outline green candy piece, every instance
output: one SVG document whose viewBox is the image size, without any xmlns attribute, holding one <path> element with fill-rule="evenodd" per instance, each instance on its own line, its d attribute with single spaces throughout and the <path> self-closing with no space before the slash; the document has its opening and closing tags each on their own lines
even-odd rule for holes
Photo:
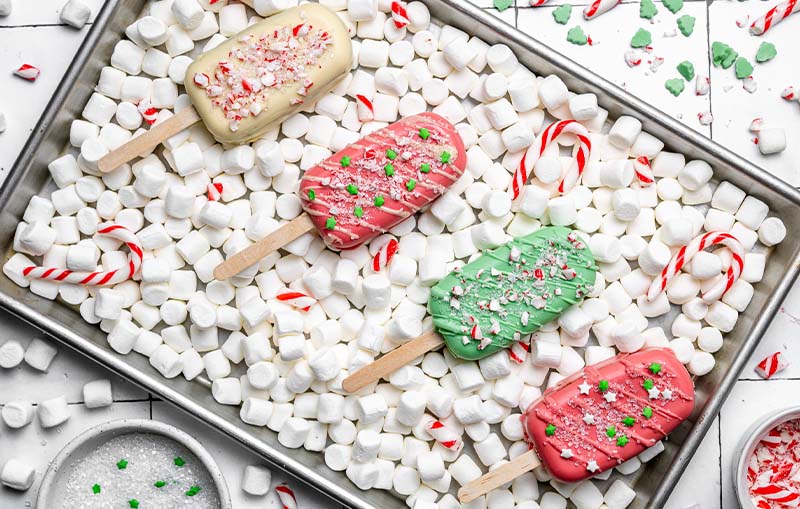
<svg viewBox="0 0 800 509">
<path fill-rule="evenodd" d="M 136 499 L 131 499 L 127 502 L 129 503 L 129 507 L 133 509 L 137 509 L 139 506 L 140 502 Z"/>
<path fill-rule="evenodd" d="M 676 97 L 682 93 L 685 88 L 685 83 L 683 79 L 679 78 L 670 79 L 665 82 L 665 87 L 670 93 Z"/>
<path fill-rule="evenodd" d="M 572 6 L 571 4 L 563 4 L 553 10 L 552 14 L 555 22 L 562 25 L 566 25 L 569 20 L 571 16 Z"/>
<path fill-rule="evenodd" d="M 573 44 L 578 45 L 586 45 L 588 41 L 588 38 L 580 26 L 575 26 L 568 31 L 567 36 L 567 41 Z"/>
<path fill-rule="evenodd" d="M 552 436 L 555 434 L 556 428 L 557 427 L 552 424 L 548 424 L 545 429 L 545 434 L 548 436 Z"/>
<path fill-rule="evenodd" d="M 738 79 L 743 79 L 751 76 L 754 69 L 752 64 L 748 60 L 743 57 L 737 57 L 735 64 L 735 72 Z"/>
<path fill-rule="evenodd" d="M 646 379 L 643 383 L 642 386 L 645 390 L 649 391 L 650 390 L 654 387 L 654 381 L 650 379 Z"/>
<path fill-rule="evenodd" d="M 464 360 L 477 360 L 509 347 L 522 336 L 532 333 L 559 316 L 571 306 L 582 301 L 595 281 L 597 268 L 591 252 L 572 230 L 564 227 L 546 227 L 526 236 L 516 238 L 505 245 L 485 252 L 476 260 L 449 274 L 431 289 L 428 307 L 436 330 L 444 339 L 452 354 Z"/>
<path fill-rule="evenodd" d="M 351 163 L 351 157 L 347 156 L 343 156 L 340 161 L 341 166 L 344 167 L 349 167 Z"/>
<path fill-rule="evenodd" d="M 606 430 L 606 435 L 610 438 L 611 438 L 615 437 L 617 432 L 615 427 L 613 426 L 609 426 Z"/>
<path fill-rule="evenodd" d="M 631 40 L 630 45 L 634 48 L 642 48 L 647 46 L 652 43 L 652 37 L 650 32 L 644 29 L 640 28 L 634 35 Z"/>
<path fill-rule="evenodd" d="M 598 390 L 603 393 L 609 390 L 610 385 L 608 381 L 609 380 L 601 380 L 598 384 Z"/>
<path fill-rule="evenodd" d="M 688 61 L 684 61 L 677 65 L 677 69 L 679 73 L 685 80 L 690 81 L 695 77 L 695 71 L 692 63 Z"/>
<path fill-rule="evenodd" d="M 451 156 L 450 152 L 444 151 L 443 151 L 440 156 L 440 161 L 445 164 L 450 162 Z"/>
<path fill-rule="evenodd" d="M 353 212 L 356 217 L 359 218 L 363 217 L 364 212 L 362 207 L 358 206 L 354 208 L 354 212 Z"/>
<path fill-rule="evenodd" d="M 313 189 L 309 189 L 307 195 L 309 200 L 313 201 L 314 200 L 315 200 L 316 195 L 314 190 Z"/>
<path fill-rule="evenodd" d="M 496 9 L 501 12 L 505 11 L 507 9 L 513 5 L 514 5 L 514 0 L 493 0 L 493 4 Z"/>
<path fill-rule="evenodd" d="M 124 459 L 120 459 L 116 464 L 116 465 L 119 470 L 123 470 L 127 468 L 128 462 L 128 461 Z"/>
<path fill-rule="evenodd" d="M 724 70 L 732 66 L 738 56 L 738 53 L 726 44 L 718 41 L 712 42 L 712 63 L 717 67 L 721 66 Z"/>
<path fill-rule="evenodd" d="M 763 42 L 758 49 L 755 59 L 759 63 L 764 63 L 773 59 L 777 55 L 777 51 L 775 45 L 771 43 L 767 42 Z"/>
<path fill-rule="evenodd" d="M 416 186 L 416 181 L 413 179 L 409 179 L 406 184 L 406 187 L 409 192 L 414 190 L 414 189 Z"/>
<path fill-rule="evenodd" d="M 429 173 L 431 170 L 431 165 L 427 163 L 423 163 L 420 167 L 420 172 L 423 173 Z"/>
<path fill-rule="evenodd" d="M 654 374 L 658 374 L 661 372 L 662 368 L 661 364 L 654 362 L 649 366 L 649 370 Z"/>
<path fill-rule="evenodd" d="M 158 488 L 162 488 L 162 487 L 166 486 L 166 482 L 162 480 L 161 480 L 154 482 L 154 486 Z"/>
<path fill-rule="evenodd" d="M 186 496 L 192 497 L 194 496 L 201 491 L 202 488 L 198 486 L 191 486 L 185 493 Z"/>
<path fill-rule="evenodd" d="M 392 160 L 396 159 L 397 155 L 398 155 L 397 152 L 392 149 L 388 149 L 386 152 L 386 155 L 388 159 Z"/>
<path fill-rule="evenodd" d="M 95 484 L 92 486 L 92 490 L 93 494 L 97 494 L 101 493 L 101 487 L 99 484 Z"/>
<path fill-rule="evenodd" d="M 384 197 L 380 195 L 377 195 L 374 200 L 374 204 L 376 207 L 380 207 L 384 205 L 385 201 Z"/>
<path fill-rule="evenodd" d="M 642 412 L 642 414 L 645 418 L 649 419 L 652 418 L 653 412 L 652 408 L 650 407 L 645 407 Z"/>
<path fill-rule="evenodd" d="M 336 221 L 334 217 L 328 217 L 326 220 L 326 225 L 325 223 L 326 229 L 332 230 L 335 229 L 336 225 Z M 179 465 L 177 466 L 181 466 L 183 465 Z"/>
<path fill-rule="evenodd" d="M 656 6 L 652 0 L 641 0 L 639 14 L 641 18 L 646 19 L 652 19 L 658 13 Z"/>
<path fill-rule="evenodd" d="M 430 131 L 426 128 L 421 128 L 419 131 L 419 135 L 423 140 L 427 140 L 430 136 Z"/>
<path fill-rule="evenodd" d="M 175 457 L 174 460 L 173 459 L 175 465 L 179 467 L 183 467 L 184 466 L 186 462 L 185 461 L 182 457 Z"/>
<path fill-rule="evenodd" d="M 695 18 L 689 15 L 683 15 L 677 19 L 677 26 L 680 31 L 684 36 L 689 37 L 693 32 L 695 26 L 696 20 Z"/>
<path fill-rule="evenodd" d="M 627 427 L 631 427 L 634 426 L 636 421 L 634 417 L 630 416 L 626 416 L 623 420 L 623 424 Z"/>
<path fill-rule="evenodd" d="M 619 436 L 617 440 L 616 445 L 620 447 L 624 447 L 629 441 L 629 439 L 625 436 Z"/>
<path fill-rule="evenodd" d="M 352 184 L 348 184 L 346 187 L 347 192 L 351 195 L 357 195 L 358 193 L 358 188 L 356 185 Z"/>
<path fill-rule="evenodd" d="M 672 13 L 674 14 L 681 10 L 684 4 L 683 0 L 662 0 L 664 7 L 668 9 Z"/>
<path fill-rule="evenodd" d="M 395 174 L 395 170 L 394 166 L 390 163 L 384 166 L 385 174 L 390 177 L 394 175 Z"/>
</svg>

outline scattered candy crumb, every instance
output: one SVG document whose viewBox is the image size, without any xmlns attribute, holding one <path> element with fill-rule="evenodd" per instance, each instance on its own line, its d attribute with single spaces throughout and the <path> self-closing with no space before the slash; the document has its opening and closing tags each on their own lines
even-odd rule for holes
<svg viewBox="0 0 800 509">
<path fill-rule="evenodd" d="M 756 56 L 756 62 L 760 63 L 764 63 L 769 61 L 773 59 L 777 54 L 777 50 L 774 44 L 767 42 L 762 42 L 757 51 Z"/>
<path fill-rule="evenodd" d="M 650 32 L 644 29 L 640 28 L 633 36 L 630 43 L 631 47 L 636 48 L 643 48 L 649 46 L 652 42 L 652 37 Z"/>
<path fill-rule="evenodd" d="M 679 78 L 673 78 L 675 79 L 670 79 L 665 82 L 665 87 L 673 96 L 677 97 L 682 93 L 685 88 L 685 83 L 683 79 Z"/>
</svg>

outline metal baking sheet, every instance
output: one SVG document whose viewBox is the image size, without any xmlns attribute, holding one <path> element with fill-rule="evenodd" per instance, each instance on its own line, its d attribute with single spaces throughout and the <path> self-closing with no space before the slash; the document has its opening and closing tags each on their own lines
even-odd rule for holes
<svg viewBox="0 0 800 509">
<path fill-rule="evenodd" d="M 800 264 L 800 223 L 791 220 L 800 210 L 800 192 L 663 113 L 482 10 L 462 0 L 425 0 L 434 18 L 493 43 L 505 43 L 513 49 L 520 61 L 538 74 L 556 74 L 562 78 L 573 92 L 597 94 L 601 106 L 609 110 L 611 119 L 624 113 L 641 119 L 645 130 L 665 141 L 668 148 L 708 162 L 715 168 L 715 179 L 730 181 L 766 202 L 787 223 L 787 239 L 771 253 L 762 283 L 755 286 L 755 295 L 746 312 L 741 314 L 735 330 L 728 334 L 723 348 L 716 354 L 717 368 L 710 374 L 697 380 L 697 405 L 692 417 L 669 438 L 666 451 L 627 480 L 638 492 L 632 508 L 662 508 L 712 422 L 746 362 L 796 278 Z M 258 453 L 268 461 L 350 508 L 405 508 L 403 501 L 382 490 L 359 491 L 344 475 L 325 468 L 322 454 L 283 448 L 272 431 L 244 424 L 238 417 L 238 407 L 217 405 L 205 383 L 162 378 L 141 355 L 120 356 L 107 347 L 104 332 L 84 322 L 73 307 L 38 297 L 0 275 L 0 305 L 60 341 L 178 407 Z M 68 142 L 69 122 L 78 117 L 114 47 L 128 25 L 136 20 L 147 0 L 107 0 L 90 31 L 0 191 L 0 235 L 5 262 L 10 256 L 14 231 L 31 196 L 40 192 L 49 183 L 48 163 L 59 156 Z"/>
</svg>

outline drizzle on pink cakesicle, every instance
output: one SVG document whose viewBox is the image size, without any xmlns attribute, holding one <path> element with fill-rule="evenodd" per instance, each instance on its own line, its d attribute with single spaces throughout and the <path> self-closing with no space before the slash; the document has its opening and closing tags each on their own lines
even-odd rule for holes
<svg viewBox="0 0 800 509">
<path fill-rule="evenodd" d="M 453 125 L 444 118 L 433 113 L 421 113 L 404 119 L 373 133 L 346 147 L 306 172 L 300 182 L 300 194 L 304 208 L 328 245 L 335 249 L 348 249 L 356 247 L 387 231 L 439 197 L 464 173 L 467 160 L 464 144 Z"/>
<path fill-rule="evenodd" d="M 526 434 L 546 468 L 556 478 L 565 482 L 577 482 L 614 467 L 635 456 L 665 437 L 690 415 L 694 406 L 694 386 L 690 375 L 669 348 L 652 348 L 631 354 L 624 354 L 603 363 L 585 368 L 583 372 L 565 380 L 545 393 L 542 398 L 530 406 L 522 418 Z"/>
</svg>

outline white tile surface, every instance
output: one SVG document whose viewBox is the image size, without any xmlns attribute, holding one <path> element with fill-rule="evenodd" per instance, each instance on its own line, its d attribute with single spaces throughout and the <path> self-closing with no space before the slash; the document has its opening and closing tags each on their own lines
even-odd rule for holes
<svg viewBox="0 0 800 509">
<path fill-rule="evenodd" d="M 793 146 L 781 156 L 761 157 L 745 129 L 753 116 L 765 116 L 769 124 L 786 127 L 789 134 L 800 132 L 800 108 L 780 100 L 779 93 L 787 84 L 800 84 L 800 68 L 788 60 L 796 41 L 797 23 L 784 22 L 763 38 L 778 45 L 778 59 L 755 69 L 760 90 L 752 96 L 736 86 L 726 94 L 721 88 L 731 80 L 732 71 L 712 70 L 712 95 L 696 98 L 690 85 L 678 100 L 665 92 L 664 80 L 677 76 L 673 66 L 686 58 L 694 62 L 696 71 L 708 73 L 710 40 L 723 40 L 751 58 L 761 39 L 749 38 L 735 27 L 734 21 L 746 13 L 758 14 L 766 8 L 763 2 L 687 2 L 679 15 L 672 15 L 657 2 L 659 13 L 654 24 L 638 18 L 638 2 L 626 2 L 597 19 L 586 23 L 580 12 L 588 2 L 553 0 L 540 9 L 527 8 L 527 0 L 517 0 L 518 6 L 499 14 L 500 18 L 520 28 L 660 108 L 775 173 L 795 183 L 799 148 Z M 120 402 L 107 409 L 90 411 L 78 404 L 71 405 L 73 418 L 58 430 L 41 430 L 36 423 L 20 431 L 8 430 L 0 423 L 0 465 L 11 456 L 24 456 L 36 465 L 39 478 L 50 460 L 67 441 L 90 426 L 112 418 L 151 416 L 181 426 L 210 446 L 229 483 L 236 507 L 277 507 L 275 499 L 258 500 L 241 493 L 239 482 L 244 466 L 259 461 L 253 455 L 161 402 L 139 401 L 147 395 L 62 347 L 48 374 L 40 374 L 25 366 L 0 373 L 0 404 L 13 399 L 39 400 L 65 393 L 71 402 L 80 402 L 82 384 L 93 379 L 113 377 L 115 397 Z M 86 33 L 61 26 L 38 26 L 58 24 L 58 11 L 65 0 L 17 0 L 13 16 L 0 19 L 0 62 L 5 70 L 0 75 L 0 108 L 9 118 L 9 129 L 0 136 L 0 178 L 9 169 Z M 762 357 L 785 345 L 796 359 L 800 349 L 794 340 L 800 328 L 800 289 L 791 294 L 742 377 L 669 502 L 668 509 L 682 509 L 697 503 L 704 509 L 737 507 L 731 496 L 730 466 L 739 437 L 760 413 L 794 401 L 800 388 L 800 362 L 780 373 L 775 381 L 763 382 L 751 370 Z M 629 70 L 622 59 L 631 36 L 641 26 L 654 35 L 654 55 L 665 57 L 666 63 L 653 75 L 648 75 L 645 67 Z M 37 332 L 12 318 L 0 319 L 0 342 L 12 337 L 28 342 Z M 0 487 L 0 509 L 30 507 L 37 489 L 21 494 Z M 693 36 L 663 39 L 664 32 L 671 29 L 676 17 L 688 13 L 698 18 Z M 20 80 L 7 72 L 23 62 L 40 66 L 44 72 L 36 84 Z M 295 483 L 302 509 L 339 507 Z M 598 45 L 580 48 L 566 42 L 567 29 L 579 23 Z M 575 4 L 569 25 L 556 25 L 551 18 L 553 6 L 568 2 Z M 699 126 L 695 115 L 710 106 L 717 120 L 710 129 Z M 486 8 L 493 0 L 470 0 Z M 103 0 L 90 0 L 91 6 L 99 6 Z"/>
</svg>

